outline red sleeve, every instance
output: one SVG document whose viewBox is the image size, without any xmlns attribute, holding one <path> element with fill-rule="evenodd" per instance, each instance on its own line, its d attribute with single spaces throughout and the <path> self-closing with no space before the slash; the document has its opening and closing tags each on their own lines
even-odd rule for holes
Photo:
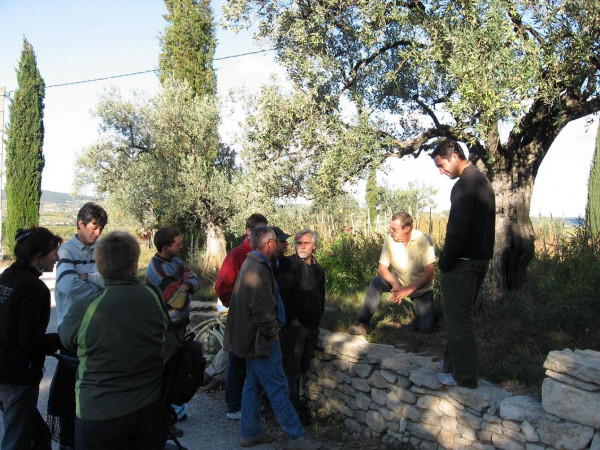
<svg viewBox="0 0 600 450">
<path fill-rule="evenodd" d="M 215 292 L 225 307 L 229 307 L 234 285 L 238 274 L 243 263 L 247 255 L 251 250 L 247 237 L 241 245 L 232 249 L 226 257 L 220 270 L 215 283 Z"/>
</svg>

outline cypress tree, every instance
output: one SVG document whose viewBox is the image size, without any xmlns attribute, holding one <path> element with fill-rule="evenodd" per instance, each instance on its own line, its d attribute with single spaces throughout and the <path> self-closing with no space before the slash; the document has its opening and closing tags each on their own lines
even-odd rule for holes
<svg viewBox="0 0 600 450">
<path fill-rule="evenodd" d="M 597 132 L 595 152 L 591 166 L 588 184 L 588 196 L 586 210 L 586 231 L 593 236 L 598 236 L 600 232 L 600 125 Z"/>
<path fill-rule="evenodd" d="M 43 119 L 45 84 L 37 67 L 35 54 L 30 43 L 25 38 L 17 72 L 17 80 L 18 86 L 14 94 L 14 99 L 9 107 L 9 121 L 7 131 L 6 176 L 7 215 L 4 224 L 4 236 L 5 248 L 10 255 L 13 251 L 15 234 L 18 227 L 27 227 L 38 224 L 41 192 L 41 180 L 44 161 L 42 150 L 44 134 Z"/>
<path fill-rule="evenodd" d="M 161 39 L 162 50 L 159 58 L 160 78 L 162 84 L 167 76 L 173 75 L 177 80 L 186 80 L 196 95 L 212 95 L 216 93 L 216 78 L 213 67 L 213 60 L 216 43 L 212 9 L 209 0 L 165 0 L 168 12 L 164 17 L 170 25 L 165 27 L 165 32 Z"/>
</svg>

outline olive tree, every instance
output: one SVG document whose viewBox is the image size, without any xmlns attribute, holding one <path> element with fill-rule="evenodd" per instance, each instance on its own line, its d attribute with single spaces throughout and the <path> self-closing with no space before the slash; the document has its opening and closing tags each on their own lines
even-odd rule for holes
<svg viewBox="0 0 600 450">
<path fill-rule="evenodd" d="M 267 85 L 251 109 L 245 156 L 250 165 L 272 162 L 275 169 L 261 178 L 264 188 L 277 196 L 300 195 L 317 198 L 336 194 L 347 182 L 367 177 L 370 167 L 377 167 L 386 159 L 423 155 L 441 139 L 452 138 L 467 144 L 471 161 L 487 174 L 495 190 L 497 209 L 495 254 L 489 276 L 495 296 L 520 286 L 526 276 L 526 268 L 534 253 L 534 233 L 529 214 L 532 191 L 537 172 L 554 139 L 569 122 L 599 112 L 600 40 L 600 2 L 583 0 L 401 0 L 397 1 L 379 0 L 227 0 L 226 13 L 231 28 L 256 24 L 258 37 L 274 47 L 279 62 L 285 66 L 294 86 L 290 89 Z"/>
</svg>

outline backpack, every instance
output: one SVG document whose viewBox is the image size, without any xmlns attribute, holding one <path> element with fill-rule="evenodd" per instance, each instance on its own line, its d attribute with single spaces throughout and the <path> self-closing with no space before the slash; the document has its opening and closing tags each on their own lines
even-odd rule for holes
<svg viewBox="0 0 600 450">
<path fill-rule="evenodd" d="M 174 404 L 180 406 L 190 401 L 196 393 L 199 386 L 203 383 L 205 367 L 205 361 L 201 343 L 195 340 L 195 333 L 188 333 L 184 337 L 171 357 L 165 364 L 164 378 L 162 396 L 163 402 L 167 404 Z"/>
<path fill-rule="evenodd" d="M 205 360 L 203 354 L 202 343 L 195 341 L 195 333 L 187 333 L 181 341 L 178 336 L 179 343 L 175 351 L 165 364 L 161 400 L 166 409 L 170 411 L 170 405 L 173 404 L 180 406 L 190 401 L 196 393 L 199 386 L 203 383 L 205 367 Z M 159 287 L 151 283 L 147 283 L 147 286 L 151 288 L 157 296 L 165 314 L 169 321 L 169 325 L 168 330 L 173 330 L 173 325 L 171 321 Z"/>
</svg>

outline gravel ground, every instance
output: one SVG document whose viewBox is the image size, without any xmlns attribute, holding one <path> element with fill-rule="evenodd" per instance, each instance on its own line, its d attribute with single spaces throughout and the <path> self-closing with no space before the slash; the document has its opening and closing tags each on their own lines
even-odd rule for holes
<svg viewBox="0 0 600 450">
<path fill-rule="evenodd" d="M 180 443 L 189 450 L 226 450 L 242 448 L 239 445 L 240 436 L 239 421 L 233 421 L 225 418 L 226 407 L 224 390 L 209 393 L 199 392 L 188 405 L 187 420 L 176 425 L 184 431 L 184 436 L 179 439 Z M 308 433 L 325 444 L 324 449 L 352 449 L 371 450 L 387 448 L 377 441 L 349 435 L 342 425 L 334 420 L 323 420 L 315 418 L 312 425 L 307 429 Z M 272 443 L 253 447 L 258 450 L 271 449 L 284 449 L 286 444 L 286 437 L 269 411 L 264 414 L 264 427 L 266 431 L 277 436 L 277 440 Z M 40 384 L 40 394 L 38 404 L 39 411 L 45 417 L 47 406 L 48 391 L 56 366 L 56 359 L 47 356 L 44 376 Z M 42 276 L 52 293 L 52 309 L 48 332 L 56 332 L 56 317 L 54 303 L 54 291 L 55 273 L 49 273 Z M 0 420 L 0 437 L 3 433 L 3 426 Z M 53 450 L 58 450 L 58 445 L 54 443 Z"/>
</svg>

